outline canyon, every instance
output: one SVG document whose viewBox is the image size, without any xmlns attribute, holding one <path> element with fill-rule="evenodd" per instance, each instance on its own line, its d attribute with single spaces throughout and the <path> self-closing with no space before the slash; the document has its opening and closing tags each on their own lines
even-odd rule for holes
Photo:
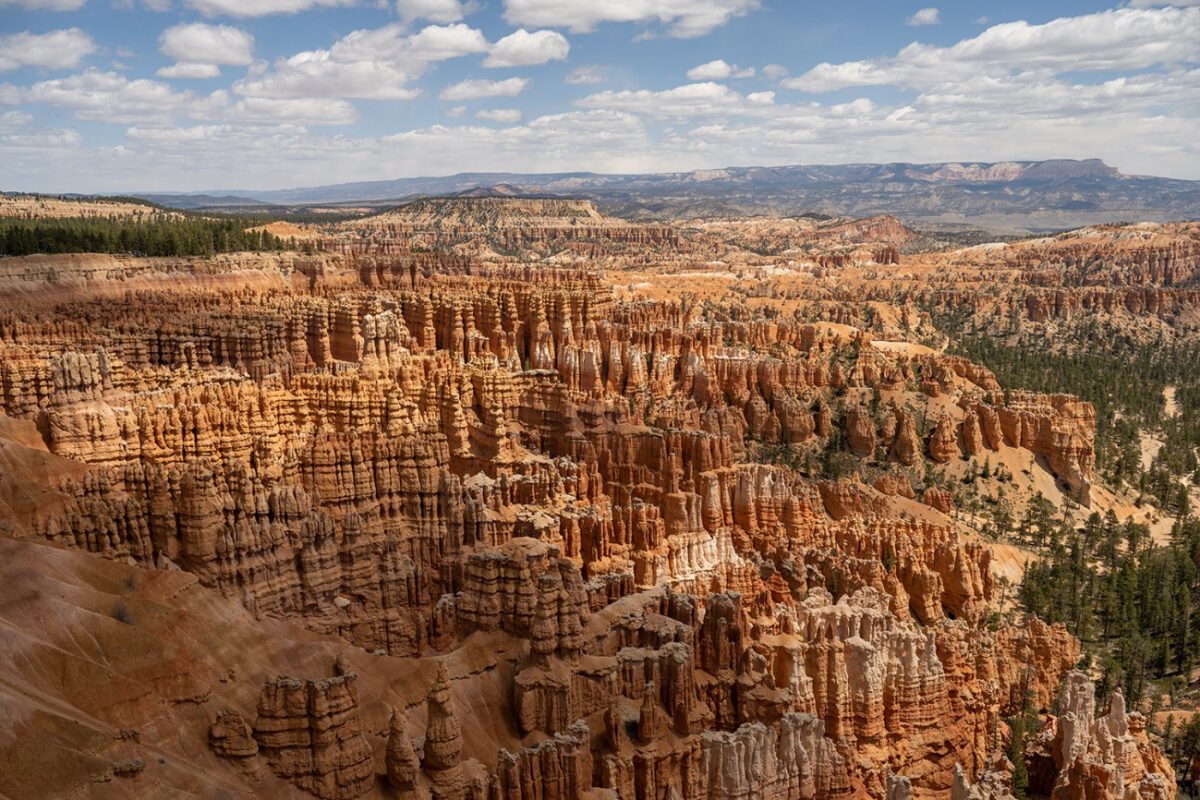
<svg viewBox="0 0 1200 800">
<path fill-rule="evenodd" d="M 1097 409 L 1079 397 L 1002 384 L 988 366 L 948 352 L 943 313 L 985 329 L 1012 321 L 1050 335 L 1083 323 L 1121 326 L 1133 341 L 1186 340 L 1200 333 L 1200 223 L 1103 224 L 1046 237 L 963 246 L 931 240 L 895 217 L 731 217 L 645 222 L 608 215 L 584 199 L 486 197 L 429 198 L 349 221 L 307 226 L 283 251 L 186 257 L 79 254 L 0 258 L 0 656 L 0 795 L 11 796 L 696 800 L 847 798 L 1007 800 L 1023 770 L 1031 793 L 1056 798 L 1173 800 L 1178 780 L 1146 713 L 1128 708 L 1120 689 L 1098 693 L 1079 638 L 1012 602 L 1010 552 L 980 533 L 946 482 L 998 464 L 1011 471 L 1003 490 L 1025 503 L 1036 490 L 1079 517 L 1120 507 L 1097 467 Z M 1019 768 L 1010 757 L 1014 718 L 1038 719 Z"/>
</svg>

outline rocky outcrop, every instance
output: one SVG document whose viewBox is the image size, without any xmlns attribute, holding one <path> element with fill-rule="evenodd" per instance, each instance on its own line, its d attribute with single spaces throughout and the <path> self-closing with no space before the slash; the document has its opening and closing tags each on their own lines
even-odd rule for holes
<svg viewBox="0 0 1200 800">
<path fill-rule="evenodd" d="M 403 797 L 416 797 L 419 764 L 413 744 L 405 732 L 405 719 L 394 709 L 390 711 L 388 740 L 385 757 L 386 775 L 388 785 Z"/>
<path fill-rule="evenodd" d="M 209 729 L 209 746 L 215 755 L 228 760 L 248 775 L 255 776 L 259 769 L 258 757 L 259 748 L 252 729 L 238 711 L 227 708 L 220 711 Z"/>
<path fill-rule="evenodd" d="M 876 444 L 876 434 L 875 423 L 869 410 L 859 405 L 853 405 L 848 408 L 846 414 L 846 432 L 847 444 L 852 453 L 861 457 L 870 457 L 874 455 Z"/>
<path fill-rule="evenodd" d="M 348 673 L 337 677 L 303 680 L 284 676 L 265 682 L 258 704 L 258 713 L 253 732 L 261 756 L 276 775 L 325 800 L 352 800 L 368 793 L 375 781 L 371 747 L 363 734 L 355 673 Z"/>
<path fill-rule="evenodd" d="M 1096 717 L 1094 688 L 1085 673 L 1076 671 L 1068 675 L 1063 685 L 1057 717 L 1051 718 L 1031 752 L 1031 788 L 1057 798 L 1124 798 L 1133 797 L 1172 800 L 1176 795 L 1175 773 L 1160 750 L 1146 736 L 1144 718 L 1138 712 L 1128 713 L 1119 689 L 1110 697 L 1108 713 Z"/>
<path fill-rule="evenodd" d="M 466 796 L 467 790 L 466 779 L 462 767 L 462 742 L 461 727 L 450 701 L 449 681 L 444 663 L 439 663 L 437 678 L 428 695 L 426 730 L 421 760 L 421 766 L 430 782 L 433 796 L 439 800 L 460 800 Z"/>
<path fill-rule="evenodd" d="M 1002 754 L 997 752 L 985 771 L 982 772 L 977 781 L 972 782 L 961 765 L 955 765 L 953 783 L 950 796 L 952 800 L 1014 800 L 1012 785 L 1013 764 Z"/>
</svg>

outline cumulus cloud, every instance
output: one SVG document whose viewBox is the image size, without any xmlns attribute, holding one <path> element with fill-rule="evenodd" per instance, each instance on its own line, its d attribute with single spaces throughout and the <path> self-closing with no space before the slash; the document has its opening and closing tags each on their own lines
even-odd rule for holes
<svg viewBox="0 0 1200 800">
<path fill-rule="evenodd" d="M 9 162 L 20 165 L 20 159 L 30 156 L 45 158 L 58 158 L 73 149 L 78 149 L 83 143 L 83 137 L 77 130 L 39 127 L 29 113 L 17 111 L 0 113 L 0 150 Z M 3 161 L 0 161 L 0 178 L 4 177 Z"/>
<path fill-rule="evenodd" d="M 169 122 L 176 111 L 190 99 L 190 95 L 175 92 L 168 84 L 146 79 L 130 80 L 118 73 L 89 69 L 82 73 L 59 79 L 42 81 L 19 91 L 20 102 L 39 103 L 71 110 L 79 120 L 107 122 L 145 122 L 150 121 Z"/>
<path fill-rule="evenodd" d="M 453 24 L 444 26 L 432 25 L 399 42 L 394 57 L 400 60 L 409 60 L 425 64 L 477 53 L 485 52 L 488 48 L 488 42 L 481 32 L 464 24 Z M 355 33 L 343 40 L 343 47 L 351 49 Z"/>
<path fill-rule="evenodd" d="M 566 38 L 557 32 L 545 30 L 530 32 L 520 29 L 498 41 L 491 47 L 483 66 L 493 68 L 537 65 L 556 60 L 566 60 L 570 46 Z"/>
<path fill-rule="evenodd" d="M 156 73 L 159 77 L 174 79 L 206 79 L 218 77 L 221 73 L 218 65 L 214 64 L 181 62 L 170 66 L 158 69 Z"/>
<path fill-rule="evenodd" d="M 317 97 L 332 97 L 381 100 L 409 100 L 419 96 L 420 90 L 404 86 L 415 75 L 390 63 L 378 61 L 338 61 L 326 50 L 301 53 L 276 63 L 267 73 L 235 82 L 234 90 L 242 95 L 290 99 Z"/>
<path fill-rule="evenodd" d="M 688 80 L 698 81 L 719 80 L 730 78 L 746 78 L 755 76 L 755 68 L 740 68 L 721 59 L 717 59 L 695 67 L 687 71 Z"/>
<path fill-rule="evenodd" d="M 0 0 L 0 7 L 8 5 L 15 5 L 30 11 L 38 11 L 61 12 L 78 10 L 86 4 L 87 0 Z"/>
<path fill-rule="evenodd" d="M 217 91 L 192 105 L 188 110 L 188 116 L 198 119 L 219 119 L 233 123 L 276 124 L 282 121 L 295 125 L 342 125 L 354 122 L 358 117 L 356 110 L 351 104 L 343 100 L 324 98 L 272 98 L 250 97 L 234 98 L 225 91 Z"/>
<path fill-rule="evenodd" d="M 658 23 L 667 27 L 667 33 L 673 37 L 686 38 L 702 36 L 728 23 L 732 18 L 744 15 L 760 6 L 758 0 L 607 0 L 600 2 L 593 0 L 505 0 L 505 19 L 514 24 L 548 27 L 563 27 L 575 32 L 590 32 L 603 22 L 619 22 Z"/>
<path fill-rule="evenodd" d="M 497 122 L 506 123 L 514 123 L 519 122 L 522 118 L 522 112 L 517 109 L 506 108 L 504 109 L 495 109 L 481 110 L 475 113 L 475 117 L 481 119 Z"/>
<path fill-rule="evenodd" d="M 941 22 L 939 9 L 935 7 L 926 7 L 919 10 L 912 15 L 907 19 L 905 24 L 912 27 L 937 25 Z"/>
<path fill-rule="evenodd" d="M 194 23 L 176 25 L 165 30 L 160 38 L 160 51 L 182 64 L 236 65 L 247 65 L 253 62 L 254 36 L 233 26 Z"/>
<path fill-rule="evenodd" d="M 399 15 L 406 23 L 418 19 L 425 19 L 432 22 L 445 23 L 458 21 L 464 17 L 467 10 L 460 0 L 396 0 L 396 8 Z"/>
<path fill-rule="evenodd" d="M 1023 21 L 994 25 L 979 35 L 946 48 L 916 43 L 906 46 L 895 57 L 835 64 L 823 63 L 784 83 L 785 87 L 812 92 L 822 92 L 860 86 L 887 85 L 919 89 L 975 75 L 982 71 L 997 75 L 1040 69 L 1055 72 L 1142 69 L 1161 64 L 1173 64 L 1200 58 L 1200 8 L 1144 10 L 1125 8 L 1033 25 Z"/>
<path fill-rule="evenodd" d="M 604 78 L 604 71 L 602 67 L 595 65 L 584 65 L 575 68 L 568 73 L 564 80 L 566 83 L 574 85 L 591 85 L 603 82 Z"/>
<path fill-rule="evenodd" d="M 33 122 L 33 115 L 24 111 L 14 110 L 0 113 L 0 133 L 7 133 L 26 128 Z"/>
<path fill-rule="evenodd" d="M 663 91 L 640 90 L 606 91 L 592 94 L 576 102 L 580 107 L 634 113 L 657 119 L 680 119 L 745 114 L 761 115 L 763 108 L 774 103 L 774 92 L 759 92 L 744 96 L 724 85 L 712 82 L 690 84 Z"/>
<path fill-rule="evenodd" d="M 265 16 L 276 14 L 293 14 L 317 7 L 328 6 L 352 5 L 355 0 L 184 0 L 188 5 L 206 16 L 228 16 L 244 18 Z"/>
<path fill-rule="evenodd" d="M 515 96 L 521 93 L 530 83 L 529 79 L 523 78 L 511 78 L 497 81 L 478 79 L 469 79 L 451 85 L 442 90 L 439 96 L 442 100 L 458 101 L 501 96 Z"/>
<path fill-rule="evenodd" d="M 143 127 L 169 127 L 185 117 L 234 123 L 290 123 L 324 125 L 347 124 L 357 119 L 355 108 L 345 101 L 325 98 L 281 98 L 235 97 L 223 89 L 207 95 L 197 95 L 189 91 L 177 91 L 167 83 L 148 79 L 130 79 L 118 73 L 90 69 L 65 78 L 37 82 L 29 87 L 0 87 L 0 97 L 24 104 L 42 104 L 71 111 L 77 119 L 85 121 L 137 125 Z"/>
<path fill-rule="evenodd" d="M 0 36 L 0 72 L 10 71 L 26 66 L 42 67 L 52 69 L 64 69 L 78 66 L 84 57 L 96 51 L 96 45 L 89 35 L 77 27 L 40 34 L 35 34 L 28 31 Z"/>
<path fill-rule="evenodd" d="M 489 44 L 481 32 L 462 23 L 446 26 L 429 26 L 411 35 L 403 23 L 352 32 L 338 41 L 328 50 L 305 51 L 277 61 L 267 69 L 257 72 L 234 84 L 234 90 L 243 95 L 282 98 L 330 97 L 385 100 L 408 100 L 418 96 L 421 91 L 406 85 L 425 73 L 432 64 L 464 55 L 486 52 Z"/>
</svg>

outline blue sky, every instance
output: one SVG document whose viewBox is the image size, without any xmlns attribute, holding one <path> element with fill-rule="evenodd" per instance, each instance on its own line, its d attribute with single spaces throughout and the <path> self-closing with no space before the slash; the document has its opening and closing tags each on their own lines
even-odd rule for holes
<svg viewBox="0 0 1200 800">
<path fill-rule="evenodd" d="M 805 3 L 780 0 L 86 0 L 0 0 L 0 189 L 62 191 L 261 189 L 469 171 L 675 171 L 737 165 L 874 161 L 946 161 L 1100 157 L 1127 172 L 1200 179 L 1200 0 L 1098 2 L 871 2 Z"/>
</svg>

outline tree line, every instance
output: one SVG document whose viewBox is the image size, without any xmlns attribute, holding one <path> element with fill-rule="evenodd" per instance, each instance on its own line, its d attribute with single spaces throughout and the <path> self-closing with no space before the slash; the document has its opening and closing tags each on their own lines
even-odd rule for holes
<svg viewBox="0 0 1200 800">
<path fill-rule="evenodd" d="M 183 216 L 177 214 L 157 213 L 145 219 L 119 218 L 73 218 L 34 220 L 0 219 L 0 256 L 17 256 L 37 254 L 98 253 L 149 256 L 202 256 L 225 252 L 282 250 L 288 248 L 288 242 L 264 230 L 251 229 L 260 222 L 237 218 L 214 218 Z"/>
</svg>

